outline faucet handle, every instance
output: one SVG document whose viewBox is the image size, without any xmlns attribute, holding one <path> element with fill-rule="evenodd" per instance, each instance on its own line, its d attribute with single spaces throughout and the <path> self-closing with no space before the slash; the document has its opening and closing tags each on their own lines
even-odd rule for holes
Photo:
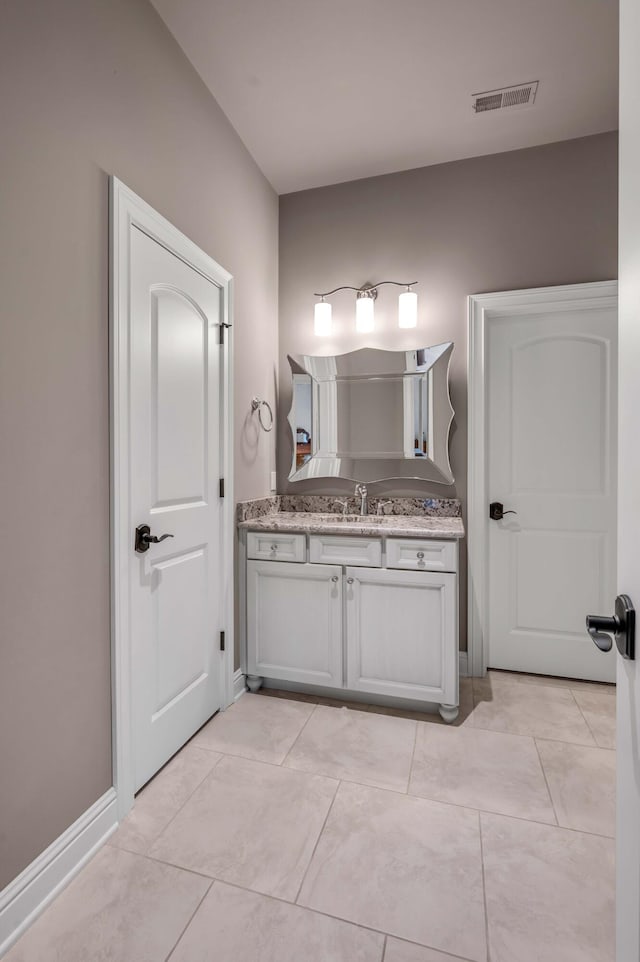
<svg viewBox="0 0 640 962">
<path fill-rule="evenodd" d="M 347 514 L 348 502 L 347 500 L 336 499 L 331 503 L 334 505 L 340 505 L 342 508 L 342 514 L 345 515 Z"/>
<path fill-rule="evenodd" d="M 390 499 L 385 501 L 378 501 L 376 514 L 379 516 L 384 515 L 384 507 L 393 503 Z"/>
</svg>

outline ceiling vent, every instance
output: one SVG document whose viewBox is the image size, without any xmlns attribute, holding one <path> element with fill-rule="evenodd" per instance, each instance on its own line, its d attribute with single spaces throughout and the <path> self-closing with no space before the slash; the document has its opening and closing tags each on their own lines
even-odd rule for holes
<svg viewBox="0 0 640 962">
<path fill-rule="evenodd" d="M 507 108 L 511 109 L 528 107 L 534 104 L 539 82 L 535 81 L 490 91 L 472 94 L 472 107 L 475 113 L 480 113 Z"/>
</svg>

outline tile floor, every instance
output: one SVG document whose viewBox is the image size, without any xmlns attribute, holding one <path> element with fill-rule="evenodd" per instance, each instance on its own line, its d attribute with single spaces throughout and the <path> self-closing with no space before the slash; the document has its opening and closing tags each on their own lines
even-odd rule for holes
<svg viewBox="0 0 640 962">
<path fill-rule="evenodd" d="M 431 716 L 277 693 L 245 694 L 230 710 L 209 722 L 139 795 L 134 810 L 99 853 L 5 957 L 8 962 L 402 962 L 614 962 L 614 859 L 615 692 L 606 686 L 492 672 L 483 680 L 462 680 L 460 720 L 452 727 Z"/>
</svg>

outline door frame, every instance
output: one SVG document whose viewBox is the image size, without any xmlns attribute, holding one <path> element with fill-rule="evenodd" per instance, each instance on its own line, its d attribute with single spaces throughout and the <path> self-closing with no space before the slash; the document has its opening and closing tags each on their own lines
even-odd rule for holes
<svg viewBox="0 0 640 962">
<path fill-rule="evenodd" d="M 232 338 L 233 280 L 231 275 L 169 222 L 114 176 L 109 179 L 110 275 L 109 347 L 110 352 L 111 616 L 112 717 L 113 784 L 117 795 L 118 818 L 122 819 L 132 807 L 134 799 L 131 652 L 129 572 L 134 521 L 130 514 L 128 493 L 130 473 L 129 380 L 129 343 L 130 231 L 133 225 L 220 288 L 222 299 L 221 326 L 224 333 L 221 373 L 221 474 L 225 479 L 225 494 L 222 517 L 222 564 L 221 603 L 226 642 L 221 658 L 222 667 L 220 701 L 224 709 L 233 702 L 234 611 L 233 600 L 234 509 L 233 484 L 233 383 L 233 347 Z"/>
<path fill-rule="evenodd" d="M 489 330 L 493 320 L 510 315 L 536 314 L 544 315 L 550 312 L 617 308 L 617 280 L 473 295 L 468 297 L 468 461 L 467 484 L 468 612 L 468 675 L 482 677 L 486 672 L 489 646 L 485 644 L 487 620 L 489 577 L 488 572 L 488 445 L 486 357 Z"/>
</svg>

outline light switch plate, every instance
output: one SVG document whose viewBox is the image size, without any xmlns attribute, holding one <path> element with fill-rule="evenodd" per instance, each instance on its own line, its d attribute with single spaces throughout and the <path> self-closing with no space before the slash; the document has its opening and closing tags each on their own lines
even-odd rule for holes
<svg viewBox="0 0 640 962">
<path fill-rule="evenodd" d="M 277 488 L 277 476 L 276 471 L 272 471 L 271 474 L 271 478 L 270 487 L 272 492 L 275 492 Z"/>
</svg>

